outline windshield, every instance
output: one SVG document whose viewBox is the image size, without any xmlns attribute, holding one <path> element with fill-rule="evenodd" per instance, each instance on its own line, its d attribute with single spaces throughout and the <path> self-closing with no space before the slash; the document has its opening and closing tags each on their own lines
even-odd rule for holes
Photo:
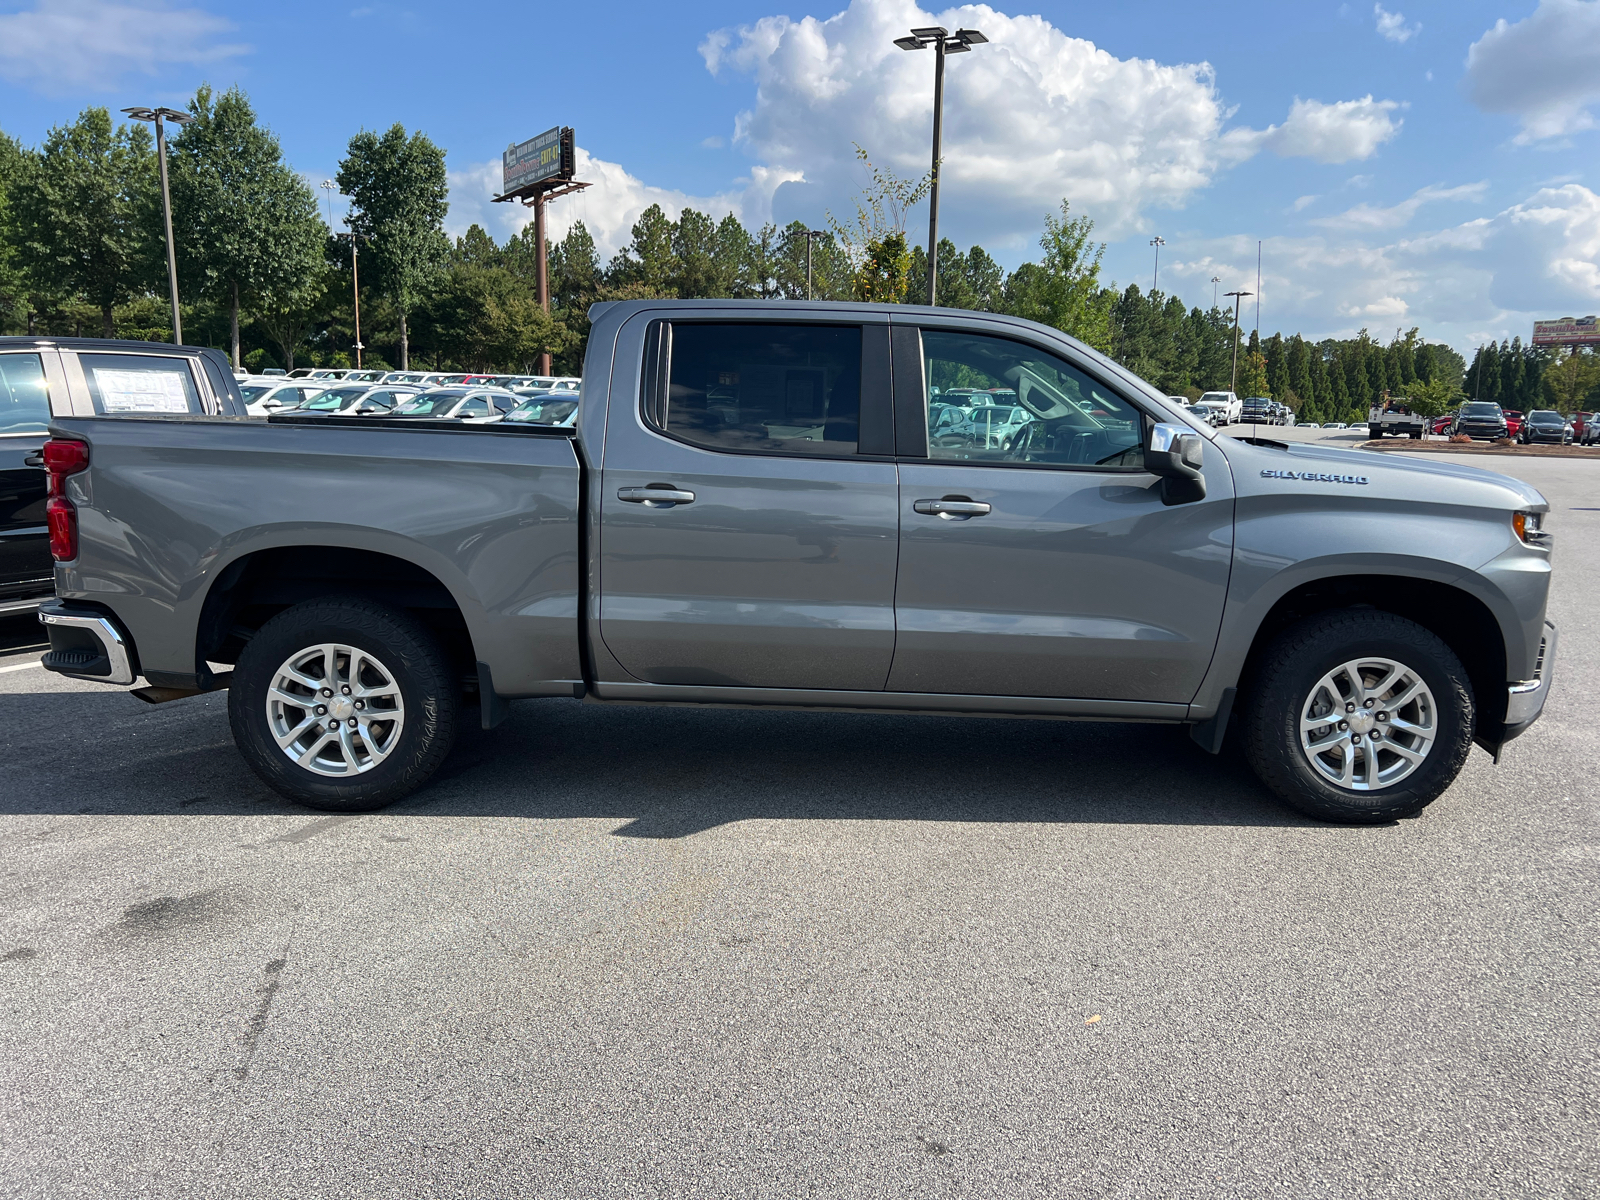
<svg viewBox="0 0 1600 1200">
<path fill-rule="evenodd" d="M 414 396 L 396 407 L 394 411 L 395 415 L 414 416 L 433 416 L 442 415 L 466 394 L 458 390 L 424 392 Z"/>
<path fill-rule="evenodd" d="M 1551 410 L 1536 410 L 1531 413 L 1529 417 L 1530 420 L 1543 423 L 1556 422 L 1560 422 L 1564 423 L 1564 420 L 1558 412 Z"/>
<path fill-rule="evenodd" d="M 1498 417 L 1502 415 L 1500 407 L 1496 404 L 1489 402 L 1470 402 L 1463 405 L 1460 411 L 1462 416 L 1477 416 Z"/>
<path fill-rule="evenodd" d="M 1211 403 L 1227 403 L 1229 399 L 1228 394 L 1213 392 L 1203 394 L 1198 403 L 1204 405 Z"/>
<path fill-rule="evenodd" d="M 577 407 L 577 401 L 569 399 L 555 400 L 541 398 L 519 404 L 505 417 L 506 421 L 546 424 L 559 424 L 574 413 Z"/>
<path fill-rule="evenodd" d="M 301 411 L 339 411 L 351 404 L 369 389 L 364 386 L 334 388 L 324 392 L 298 406 Z"/>
</svg>

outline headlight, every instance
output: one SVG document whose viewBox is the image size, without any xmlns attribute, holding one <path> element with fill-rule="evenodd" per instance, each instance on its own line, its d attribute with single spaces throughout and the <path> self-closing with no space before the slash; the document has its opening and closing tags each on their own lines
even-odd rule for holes
<svg viewBox="0 0 1600 1200">
<path fill-rule="evenodd" d="M 1512 525 L 1519 538 L 1524 543 L 1543 546 L 1548 545 L 1549 537 L 1542 532 L 1542 514 L 1537 512 L 1515 512 L 1512 517 Z"/>
</svg>

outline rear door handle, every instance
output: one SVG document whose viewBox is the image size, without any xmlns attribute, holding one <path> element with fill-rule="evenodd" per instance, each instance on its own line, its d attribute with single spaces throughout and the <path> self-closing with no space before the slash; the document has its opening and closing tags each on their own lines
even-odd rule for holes
<svg viewBox="0 0 1600 1200">
<path fill-rule="evenodd" d="M 991 505 L 984 502 L 976 502 L 963 498 L 945 498 L 915 500 L 913 506 L 915 512 L 926 515 L 935 515 L 947 520 L 962 519 L 985 515 L 991 513 Z"/>
<path fill-rule="evenodd" d="M 691 491 L 659 487 L 625 487 L 618 490 L 618 498 L 625 502 L 646 504 L 651 507 L 671 507 L 678 504 L 689 504 L 695 500 L 695 493 Z"/>
</svg>

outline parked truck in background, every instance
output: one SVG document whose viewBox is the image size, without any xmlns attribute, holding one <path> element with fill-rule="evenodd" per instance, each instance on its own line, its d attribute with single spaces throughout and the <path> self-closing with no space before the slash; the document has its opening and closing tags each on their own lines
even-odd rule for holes
<svg viewBox="0 0 1600 1200">
<path fill-rule="evenodd" d="M 1405 397 L 1395 398 L 1386 398 L 1370 408 L 1368 419 L 1370 436 L 1376 440 L 1386 436 L 1404 436 L 1420 441 L 1431 424 L 1425 416 L 1412 412 Z"/>
<path fill-rule="evenodd" d="M 72 678 L 131 685 L 155 702 L 227 687 L 233 736 L 249 765 L 282 794 L 334 812 L 378 808 L 424 784 L 444 759 L 464 713 L 493 728 L 516 698 L 1103 720 L 1182 725 L 1212 753 L 1232 723 L 1257 774 L 1284 801 L 1324 819 L 1369 823 L 1415 814 L 1450 786 L 1474 742 L 1495 755 L 1540 715 L 1557 645 L 1545 615 L 1551 548 L 1537 491 L 1480 469 L 1223 435 L 1109 360 L 1055 330 L 1008 316 L 947 309 L 831 303 L 642 300 L 594 306 L 576 426 L 274 416 L 265 422 L 185 413 L 114 415 L 91 401 L 55 417 L 43 456 L 50 469 L 56 598 L 43 613 L 52 644 L 44 665 Z M 929 420 L 962 388 L 1006 393 L 1029 414 L 1006 445 L 929 434 Z"/>
</svg>

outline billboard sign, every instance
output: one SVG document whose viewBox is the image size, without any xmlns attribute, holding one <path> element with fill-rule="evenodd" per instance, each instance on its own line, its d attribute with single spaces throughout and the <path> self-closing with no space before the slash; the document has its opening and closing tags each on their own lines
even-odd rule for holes
<svg viewBox="0 0 1600 1200">
<path fill-rule="evenodd" d="M 1558 320 L 1536 321 L 1534 326 L 1533 345 L 1564 346 L 1600 345 L 1600 319 L 1593 315 L 1580 318 L 1565 317 Z"/>
<path fill-rule="evenodd" d="M 571 128 L 555 127 L 523 143 L 509 146 L 503 156 L 503 195 L 550 179 L 569 178 L 573 172 L 573 137 Z"/>
</svg>

